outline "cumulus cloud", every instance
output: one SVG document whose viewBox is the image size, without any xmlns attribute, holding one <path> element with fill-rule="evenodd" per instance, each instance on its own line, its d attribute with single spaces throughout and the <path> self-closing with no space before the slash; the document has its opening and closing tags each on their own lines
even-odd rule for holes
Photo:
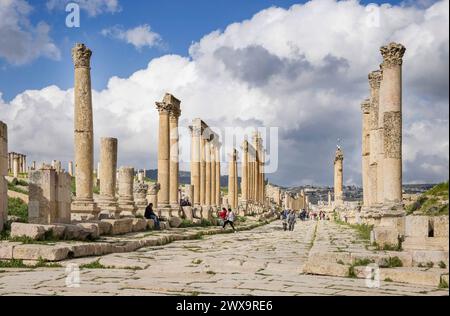
<svg viewBox="0 0 450 316">
<path fill-rule="evenodd" d="M 27 63 L 39 57 L 43 56 L 54 59 L 60 59 L 60 51 L 49 36 L 50 28 L 45 22 L 39 22 L 34 26 L 29 19 L 33 9 L 26 0 L 5 0 L 0 2 L 0 59 L 3 59 L 12 64 L 19 65 Z"/>
<path fill-rule="evenodd" d="M 400 42 L 406 46 L 403 68 L 404 179 L 408 182 L 434 182 L 448 178 L 448 57 L 449 0 L 443 0 L 424 8 L 415 6 L 371 5 L 370 9 L 356 1 L 315 0 L 286 9 L 272 7 L 257 13 L 251 19 L 229 25 L 225 30 L 212 32 L 190 47 L 190 56 L 167 55 L 151 60 L 146 68 L 138 71 L 127 78 L 111 77 L 106 88 L 93 93 L 96 154 L 100 135 L 119 137 L 119 163 L 142 168 L 156 168 L 158 117 L 154 102 L 161 99 L 165 92 L 170 92 L 182 100 L 182 114 L 179 124 L 185 128 L 194 117 L 201 117 L 212 126 L 243 126 L 262 125 L 279 127 L 279 140 L 278 171 L 268 176 L 275 183 L 290 185 L 311 183 L 328 185 L 332 183 L 333 174 L 332 167 L 336 142 L 339 137 L 345 154 L 344 165 L 345 184 L 361 184 L 361 113 L 360 104 L 369 94 L 367 74 L 377 68 L 381 61 L 379 47 L 392 41 Z M 73 90 L 63 91 L 55 86 L 37 91 L 25 91 L 8 103 L 0 101 L 0 118 L 10 124 L 10 143 L 14 150 L 28 152 L 35 160 L 72 159 Z M 47 145 L 42 142 L 55 140 Z"/>
<path fill-rule="evenodd" d="M 88 15 L 92 17 L 105 13 L 115 13 L 121 11 L 121 7 L 118 0 L 48 0 L 46 4 L 49 10 L 53 10 L 57 9 L 60 10 L 65 8 L 68 3 L 75 3 L 79 4 L 80 8 L 85 11 Z"/>
<path fill-rule="evenodd" d="M 120 40 L 132 45 L 139 50 L 145 47 L 150 47 L 159 46 L 161 43 L 161 36 L 157 33 L 152 31 L 150 25 L 145 24 L 126 30 L 122 27 L 117 25 L 109 28 L 103 29 L 101 32 L 102 35 Z"/>
</svg>

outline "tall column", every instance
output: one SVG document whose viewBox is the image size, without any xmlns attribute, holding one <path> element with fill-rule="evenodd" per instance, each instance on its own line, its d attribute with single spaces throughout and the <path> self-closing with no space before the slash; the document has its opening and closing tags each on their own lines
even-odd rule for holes
<svg viewBox="0 0 450 316">
<path fill-rule="evenodd" d="M 200 119 L 195 119 L 191 128 L 192 132 L 192 141 L 191 164 L 191 185 L 193 185 L 194 189 L 193 206 L 198 207 L 201 205 L 200 200 L 200 172 L 201 146 L 200 141 L 201 143 L 201 123 Z"/>
<path fill-rule="evenodd" d="M 27 166 L 26 155 L 23 155 L 23 173 L 27 173 Z"/>
<path fill-rule="evenodd" d="M 71 177 L 72 177 L 74 173 L 73 172 L 73 163 L 74 162 L 70 161 L 68 163 L 68 172 Z M 33 170 L 34 168 L 34 162 L 33 164 Z"/>
<path fill-rule="evenodd" d="M 99 211 L 93 199 L 93 185 L 92 181 L 93 167 L 93 119 L 91 89 L 90 64 L 90 60 L 92 53 L 84 44 L 76 44 L 72 50 L 72 57 L 75 69 L 75 78 L 74 95 L 75 99 L 74 114 L 74 142 L 76 181 L 76 196 L 72 204 L 71 209 L 72 213 L 77 214 L 81 214 L 81 218 L 95 217 Z"/>
<path fill-rule="evenodd" d="M 341 205 L 343 202 L 343 158 L 344 158 L 342 150 L 338 147 L 337 151 L 336 152 L 334 163 L 334 191 L 335 205 Z"/>
<path fill-rule="evenodd" d="M 246 204 L 248 199 L 248 141 L 244 140 L 242 148 L 243 148 L 242 165 L 241 186 L 241 196 L 243 204 L 246 208 Z"/>
<path fill-rule="evenodd" d="M 215 148 L 216 153 L 215 155 L 216 161 L 215 159 L 215 164 L 216 172 L 215 170 L 216 182 L 216 186 L 215 190 L 216 198 L 216 203 L 217 207 L 220 207 L 222 203 L 221 202 L 221 186 L 220 182 L 221 178 L 220 167 L 220 157 L 221 159 L 220 152 L 220 144 L 221 143 L 217 142 Z"/>
<path fill-rule="evenodd" d="M 119 195 L 118 202 L 120 211 L 116 213 L 118 214 L 128 216 L 132 215 L 133 216 L 135 215 L 136 209 L 133 192 L 134 180 L 134 167 L 119 167 L 118 191 Z"/>
<path fill-rule="evenodd" d="M 371 100 L 367 99 L 361 103 L 362 117 L 362 175 L 363 197 L 363 206 L 368 207 L 370 203 L 369 177 L 370 161 L 370 101 Z"/>
<path fill-rule="evenodd" d="M 234 190 L 235 190 L 233 206 L 235 210 L 236 209 L 238 208 L 238 199 L 239 191 L 238 180 L 238 176 L 237 157 L 237 152 L 235 149 L 234 166 Z"/>
<path fill-rule="evenodd" d="M 208 140 L 205 144 L 205 205 L 210 206 L 211 204 L 211 144 Z"/>
<path fill-rule="evenodd" d="M 13 176 L 14 178 L 18 178 L 19 176 L 19 156 L 17 155 L 15 155 L 13 159 Z"/>
<path fill-rule="evenodd" d="M 176 211 L 180 209 L 178 193 L 179 189 L 179 140 L 178 123 L 179 117 L 181 113 L 179 100 L 175 100 L 179 102 L 174 102 L 174 105 L 169 115 L 170 141 L 170 186 L 169 199 L 171 207 Z"/>
<path fill-rule="evenodd" d="M 369 205 L 373 206 L 379 202 L 378 193 L 378 165 L 379 167 L 378 159 L 381 147 L 379 143 L 380 139 L 379 132 L 379 101 L 380 85 L 382 76 L 381 71 L 377 70 L 370 73 L 368 77 L 369 81 L 370 89 L 370 135 L 369 162 L 370 160 L 369 175 Z"/>
<path fill-rule="evenodd" d="M 380 104 L 382 104 L 383 134 L 384 159 L 383 162 L 383 182 L 384 194 L 383 196 L 385 204 L 402 204 L 402 59 L 405 52 L 405 47 L 397 43 L 390 43 L 389 45 L 381 47 L 380 51 L 383 57 L 382 69 L 383 71 L 383 92 L 380 96 Z"/>
<path fill-rule="evenodd" d="M 205 205 L 206 180 L 206 171 L 205 150 L 205 145 L 206 141 L 203 134 L 203 128 L 202 131 L 202 135 L 200 139 L 200 203 L 201 205 Z"/>
<path fill-rule="evenodd" d="M 211 144 L 211 149 L 210 147 L 211 153 L 211 167 L 210 165 L 211 171 L 211 206 L 215 208 L 217 206 L 215 188 L 216 190 L 216 177 L 215 173 L 216 169 L 215 164 L 216 159 L 215 156 L 215 143 L 214 145 L 215 139 Z"/>
<path fill-rule="evenodd" d="M 332 200 L 331 191 L 328 191 L 328 206 L 331 206 L 332 202 Z"/>
<path fill-rule="evenodd" d="M 228 201 L 229 207 L 234 208 L 235 194 L 236 196 L 235 179 L 236 175 L 235 174 L 235 159 L 236 155 L 235 153 L 235 149 L 233 148 L 230 154 L 229 162 L 228 175 Z"/>
<path fill-rule="evenodd" d="M 4 229 L 4 224 L 7 220 L 7 205 L 8 201 L 7 194 L 8 189 L 7 188 L 7 182 L 5 178 L 8 174 L 9 161 L 8 160 L 9 156 L 8 151 L 8 138 L 7 125 L 0 120 L 0 232 Z"/>
<path fill-rule="evenodd" d="M 117 159 L 117 152 L 118 142 L 116 138 L 101 138 L 100 151 L 100 165 L 101 167 L 99 171 L 100 181 L 100 196 L 98 200 L 98 205 L 101 211 L 105 211 L 109 213 L 113 213 L 117 218 L 120 214 L 120 210 L 119 212 L 116 196 L 116 181 Z"/>
<path fill-rule="evenodd" d="M 169 140 L 170 142 L 169 125 L 169 113 L 172 107 L 169 101 L 165 96 L 162 102 L 156 102 L 156 106 L 159 113 L 159 129 L 158 152 L 158 182 L 160 185 L 160 189 L 158 193 L 158 209 L 164 210 L 165 212 L 170 210 L 169 197 L 169 180 L 170 168 L 169 164 L 170 154 Z"/>
</svg>

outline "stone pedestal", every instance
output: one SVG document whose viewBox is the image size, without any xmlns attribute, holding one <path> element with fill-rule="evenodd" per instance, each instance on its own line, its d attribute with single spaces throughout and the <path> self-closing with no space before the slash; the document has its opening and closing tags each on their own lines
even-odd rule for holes
<svg viewBox="0 0 450 316">
<path fill-rule="evenodd" d="M 153 206 L 158 205 L 158 192 L 160 188 L 160 185 L 157 183 L 153 183 L 155 184 L 150 184 L 148 187 L 147 196 L 147 200 L 149 204 L 153 204 Z"/>
<path fill-rule="evenodd" d="M 76 174 L 75 178 L 76 186 L 76 197 L 72 204 L 72 213 L 77 214 L 75 217 L 80 218 L 96 218 L 99 211 L 93 199 L 93 185 L 92 181 L 93 167 L 93 125 L 92 106 L 91 89 L 90 66 L 90 60 L 92 53 L 84 44 L 76 44 L 72 51 L 72 56 L 75 69 L 75 84 L 74 91 L 75 103 L 74 112 L 75 164 Z"/>
<path fill-rule="evenodd" d="M 29 193 L 28 216 L 28 222 L 36 224 L 71 223 L 71 176 L 65 172 L 58 172 L 51 167 L 45 167 L 42 169 L 29 172 Z"/>
<path fill-rule="evenodd" d="M 116 138 L 101 138 L 100 167 L 100 195 L 97 201 L 98 206 L 101 212 L 104 212 L 117 217 L 120 213 L 118 206 L 116 195 L 116 181 L 117 159 L 117 152 L 118 142 Z"/>
<path fill-rule="evenodd" d="M 135 216 L 136 208 L 134 200 L 133 190 L 134 178 L 134 168 L 130 167 L 121 167 L 119 170 L 119 197 L 118 201 L 120 212 L 120 216 Z M 116 217 L 118 217 L 119 213 L 116 213 Z"/>
</svg>

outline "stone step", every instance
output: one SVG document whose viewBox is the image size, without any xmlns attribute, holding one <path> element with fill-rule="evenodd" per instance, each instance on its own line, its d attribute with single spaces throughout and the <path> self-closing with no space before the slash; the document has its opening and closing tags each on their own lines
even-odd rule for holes
<svg viewBox="0 0 450 316">
<path fill-rule="evenodd" d="M 407 237 L 402 244 L 402 248 L 405 250 L 432 250 L 445 251 L 449 251 L 449 237 Z"/>
</svg>

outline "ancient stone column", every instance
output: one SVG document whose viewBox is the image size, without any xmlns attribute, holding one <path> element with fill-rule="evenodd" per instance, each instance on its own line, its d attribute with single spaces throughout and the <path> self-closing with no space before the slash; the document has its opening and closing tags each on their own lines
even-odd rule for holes
<svg viewBox="0 0 450 316">
<path fill-rule="evenodd" d="M 69 161 L 68 166 L 68 172 L 71 177 L 72 177 L 74 173 L 73 170 L 73 162 L 71 161 Z M 33 170 L 35 167 L 33 163 L 33 165 Z"/>
<path fill-rule="evenodd" d="M 98 209 L 93 199 L 93 185 L 92 181 L 93 167 L 93 123 L 90 70 L 90 60 L 92 53 L 84 44 L 76 44 L 72 51 L 72 57 L 75 69 L 75 78 L 74 95 L 75 99 L 74 114 L 74 137 L 75 151 L 76 192 L 76 196 L 72 204 L 72 213 L 81 214 L 83 218 L 94 217 L 98 214 Z"/>
<path fill-rule="evenodd" d="M 200 192 L 201 183 L 200 182 L 200 173 L 201 165 L 200 167 L 201 153 L 201 119 L 195 119 L 191 128 L 192 133 L 192 137 L 191 168 L 191 184 L 194 188 L 194 192 L 193 201 L 192 205 L 195 207 L 199 207 L 201 205 Z"/>
<path fill-rule="evenodd" d="M 138 182 L 143 183 L 144 181 L 144 176 L 145 178 L 144 171 L 140 170 L 139 169 L 137 176 L 137 178 Z"/>
<path fill-rule="evenodd" d="M 370 86 L 370 134 L 369 141 L 370 139 L 369 153 L 370 151 L 369 160 L 369 181 L 368 185 L 369 195 L 369 205 L 373 206 L 378 203 L 381 202 L 378 196 L 378 169 L 379 165 L 378 160 L 381 150 L 379 131 L 379 99 L 380 85 L 382 76 L 381 71 L 377 70 L 370 73 L 368 77 Z"/>
<path fill-rule="evenodd" d="M 159 113 L 159 130 L 158 153 L 158 182 L 160 185 L 160 189 L 158 193 L 158 208 L 164 213 L 170 211 L 169 190 L 170 182 L 169 178 L 170 170 L 169 162 L 170 156 L 170 148 L 169 144 L 170 140 L 169 125 L 169 114 L 172 107 L 171 100 L 171 96 L 166 94 L 162 102 L 155 102 Z"/>
<path fill-rule="evenodd" d="M 8 204 L 7 191 L 8 191 L 7 182 L 5 178 L 8 174 L 9 161 L 8 160 L 9 156 L 8 151 L 8 135 L 7 126 L 4 122 L 0 121 L 0 232 L 3 230 L 5 222 L 7 221 L 7 202 Z"/>
<path fill-rule="evenodd" d="M 370 203 L 369 177 L 370 161 L 370 101 L 371 100 L 367 99 L 361 103 L 362 117 L 362 175 L 363 197 L 363 206 L 368 207 Z"/>
<path fill-rule="evenodd" d="M 242 147 L 243 148 L 242 163 L 241 187 L 241 196 L 242 202 L 245 206 L 246 205 L 248 198 L 248 142 L 249 141 L 245 140 Z"/>
<path fill-rule="evenodd" d="M 229 207 L 233 208 L 234 206 L 235 194 L 236 194 L 235 189 L 235 173 L 234 175 L 235 170 L 234 165 L 235 149 L 232 149 L 232 150 L 229 157 L 228 176 L 228 203 Z"/>
<path fill-rule="evenodd" d="M 176 99 L 172 96 L 171 99 L 172 108 L 169 113 L 170 142 L 170 168 L 169 172 L 170 176 L 170 184 L 169 199 L 171 207 L 175 210 L 180 210 L 179 199 L 179 147 L 179 143 L 178 121 L 181 114 L 180 105 L 180 101 Z"/>
<path fill-rule="evenodd" d="M 389 45 L 381 47 L 380 51 L 383 57 L 382 69 L 383 73 L 383 91 L 380 95 L 380 104 L 382 104 L 383 134 L 383 146 L 384 150 L 383 173 L 384 204 L 393 204 L 397 205 L 402 203 L 402 59 L 405 52 L 405 47 L 397 43 L 390 43 Z"/>
<path fill-rule="evenodd" d="M 116 196 L 116 181 L 117 159 L 117 154 L 118 142 L 116 138 L 101 138 L 100 151 L 100 184 L 100 195 L 97 203 L 101 211 L 105 211 L 114 215 L 117 217 L 120 215 L 120 211 L 118 207 Z"/>
<path fill-rule="evenodd" d="M 158 192 L 160 188 L 160 185 L 157 183 L 155 183 L 148 186 L 147 197 L 147 199 L 149 204 L 152 203 L 153 205 L 154 206 L 158 205 Z"/>
<path fill-rule="evenodd" d="M 234 198 L 234 209 L 237 209 L 238 207 L 238 200 L 239 190 L 238 179 L 238 175 L 237 156 L 237 152 L 235 149 L 234 166 L 234 187 L 235 191 Z"/>
<path fill-rule="evenodd" d="M 139 215 L 144 216 L 145 212 L 145 208 L 146 208 L 148 204 L 147 198 L 148 186 L 149 188 L 148 184 L 141 182 L 136 185 L 134 185 L 133 191 L 136 208 L 136 213 Z"/>
<path fill-rule="evenodd" d="M 23 173 L 26 173 L 27 171 L 27 166 L 26 155 L 23 155 L 23 167 L 22 165 L 23 169 Z"/>
<path fill-rule="evenodd" d="M 36 161 L 33 161 L 32 164 L 32 168 L 31 166 L 32 170 L 36 170 Z"/>
<path fill-rule="evenodd" d="M 343 203 L 343 161 L 344 155 L 343 157 L 343 152 L 340 147 L 338 147 L 335 155 L 334 166 L 334 191 L 335 205 L 342 205 Z"/>
<path fill-rule="evenodd" d="M 205 205 L 205 196 L 206 186 L 206 170 L 205 151 L 205 147 L 206 141 L 204 137 L 204 132 L 202 129 L 202 135 L 200 141 L 200 201 L 201 205 Z"/>
<path fill-rule="evenodd" d="M 222 203 L 221 202 L 221 186 L 220 181 L 221 177 L 220 170 L 220 143 L 217 142 L 215 148 L 215 159 L 216 157 L 215 164 L 215 173 L 216 179 L 215 184 L 216 182 L 215 192 L 216 198 L 216 203 L 217 207 L 220 207 Z"/>
<path fill-rule="evenodd" d="M 210 147 L 211 155 L 210 153 L 211 159 L 211 163 L 210 167 L 211 171 L 211 205 L 212 207 L 216 207 L 217 203 L 216 202 L 216 196 L 215 192 L 216 186 L 216 179 L 215 170 L 216 172 L 215 162 L 216 158 L 215 157 L 215 147 L 214 142 L 211 142 L 211 149 Z"/>
<path fill-rule="evenodd" d="M 13 176 L 14 178 L 18 178 L 19 176 L 19 156 L 14 156 L 13 161 Z"/>
<path fill-rule="evenodd" d="M 205 144 L 205 196 L 205 205 L 210 207 L 211 203 L 211 144 L 209 140 Z"/>
<path fill-rule="evenodd" d="M 135 205 L 133 192 L 134 186 L 134 167 L 120 167 L 119 170 L 119 197 L 118 202 L 120 211 L 121 212 L 117 214 L 128 216 L 134 216 L 136 211 L 136 207 Z"/>
<path fill-rule="evenodd" d="M 332 202 L 332 196 L 331 191 L 328 191 L 328 206 L 331 206 Z"/>
</svg>

